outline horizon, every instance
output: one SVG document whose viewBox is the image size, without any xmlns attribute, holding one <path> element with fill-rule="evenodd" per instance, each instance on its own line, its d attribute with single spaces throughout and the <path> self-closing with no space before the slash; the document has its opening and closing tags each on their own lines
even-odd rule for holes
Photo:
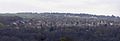
<svg viewBox="0 0 120 41">
<path fill-rule="evenodd" d="M 33 13 L 34 14 L 34 13 L 40 14 L 40 13 L 66 13 L 66 12 L 12 12 L 12 13 L 0 13 L 1 14 Z M 88 14 L 88 15 L 96 15 L 96 16 L 116 16 L 116 17 L 120 17 L 120 16 L 116 16 L 116 15 L 97 15 L 97 14 L 90 14 L 90 13 L 70 13 L 70 14 Z M 69 12 L 67 12 L 68 14 Z"/>
</svg>

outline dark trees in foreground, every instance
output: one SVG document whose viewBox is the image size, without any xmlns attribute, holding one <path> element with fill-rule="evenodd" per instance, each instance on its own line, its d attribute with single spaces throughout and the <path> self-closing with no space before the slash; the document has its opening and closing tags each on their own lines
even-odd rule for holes
<svg viewBox="0 0 120 41">
<path fill-rule="evenodd" d="M 79 27 L 75 27 L 75 25 L 73 28 L 69 27 L 58 29 L 51 31 L 50 31 L 47 29 L 46 29 L 42 31 L 39 29 L 4 29 L 0 30 L 0 41 L 119 41 L 120 39 L 120 28 L 118 27 L 99 27 L 101 26 L 97 27 L 85 27 L 83 28 Z"/>
</svg>

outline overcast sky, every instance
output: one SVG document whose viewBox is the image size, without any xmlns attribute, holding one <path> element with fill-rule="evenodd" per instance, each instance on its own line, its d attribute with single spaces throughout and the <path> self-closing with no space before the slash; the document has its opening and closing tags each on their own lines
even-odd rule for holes
<svg viewBox="0 0 120 41">
<path fill-rule="evenodd" d="M 17 12 L 63 12 L 78 13 L 87 13 L 99 15 L 113 15 L 120 16 L 120 0 L 0 0 L 0 12 L 5 13 L 12 12 L 10 13 Z"/>
</svg>

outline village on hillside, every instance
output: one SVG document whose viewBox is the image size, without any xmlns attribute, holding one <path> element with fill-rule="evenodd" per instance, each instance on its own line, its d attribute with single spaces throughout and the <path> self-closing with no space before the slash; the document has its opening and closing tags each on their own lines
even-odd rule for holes
<svg viewBox="0 0 120 41">
<path fill-rule="evenodd" d="M 81 13 L 81 14 L 64 13 L 16 13 L 14 14 L 0 14 L 0 41 L 119 41 L 120 39 L 120 17 L 114 16 L 109 16 L 97 15 L 93 15 Z"/>
</svg>

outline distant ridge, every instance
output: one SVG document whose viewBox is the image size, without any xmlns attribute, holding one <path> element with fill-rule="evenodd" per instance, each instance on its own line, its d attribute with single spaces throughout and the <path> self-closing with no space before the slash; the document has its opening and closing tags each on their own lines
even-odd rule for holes
<svg viewBox="0 0 120 41">
<path fill-rule="evenodd" d="M 33 12 L 20 12 L 16 13 L 1 13 L 0 16 L 18 16 L 16 15 L 21 16 L 21 15 L 25 16 L 29 16 L 27 15 L 31 16 L 38 15 L 38 16 L 43 15 L 51 15 L 56 16 L 54 15 L 61 16 L 66 16 L 64 15 L 69 16 L 67 15 L 72 16 L 87 17 L 93 17 L 106 18 L 120 18 L 119 16 L 113 16 L 115 15 L 110 16 L 102 15 L 96 15 L 85 13 L 65 13 L 53 12 L 45 12 L 41 13 Z"/>
</svg>

